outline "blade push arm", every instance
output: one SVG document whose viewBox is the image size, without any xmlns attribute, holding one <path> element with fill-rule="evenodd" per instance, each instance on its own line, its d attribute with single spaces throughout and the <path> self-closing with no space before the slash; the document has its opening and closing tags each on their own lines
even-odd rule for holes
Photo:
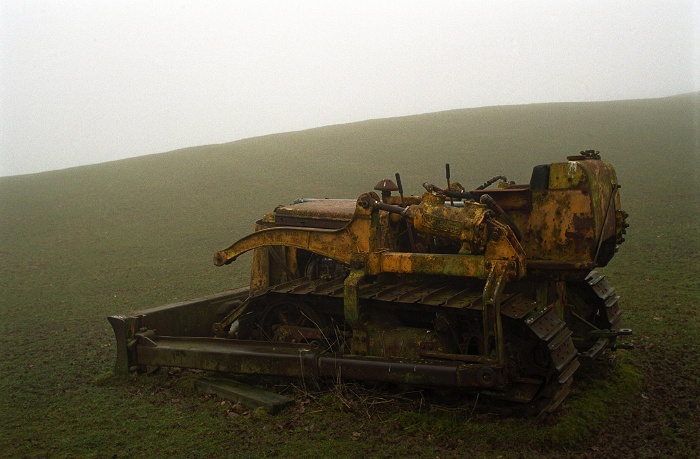
<svg viewBox="0 0 700 459">
<path fill-rule="evenodd" d="M 357 201 L 355 213 L 351 222 L 343 228 L 336 230 L 313 228 L 285 227 L 270 228 L 257 231 L 239 240 L 228 248 L 218 252 L 214 256 L 214 264 L 219 267 L 230 263 L 243 253 L 258 248 L 268 246 L 284 246 L 307 250 L 344 263 L 349 263 L 354 253 L 363 252 L 369 252 L 375 249 L 373 242 L 375 238 L 371 235 L 372 229 L 370 224 L 372 209 L 371 203 L 373 198 L 367 193 L 360 196 Z"/>
</svg>

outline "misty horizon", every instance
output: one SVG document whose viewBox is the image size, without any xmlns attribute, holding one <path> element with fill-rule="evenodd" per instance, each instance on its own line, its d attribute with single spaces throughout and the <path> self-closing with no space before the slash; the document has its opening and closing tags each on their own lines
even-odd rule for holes
<svg viewBox="0 0 700 459">
<path fill-rule="evenodd" d="M 500 6 L 458 2 L 345 3 L 225 2 L 191 6 L 186 2 L 106 4 L 0 3 L 0 111 L 0 176 L 17 175 L 71 167 L 331 125 L 468 108 L 539 103 L 608 101 L 670 97 L 700 91 L 700 7 L 693 1 L 616 3 L 610 4 L 523 2 Z"/>
</svg>

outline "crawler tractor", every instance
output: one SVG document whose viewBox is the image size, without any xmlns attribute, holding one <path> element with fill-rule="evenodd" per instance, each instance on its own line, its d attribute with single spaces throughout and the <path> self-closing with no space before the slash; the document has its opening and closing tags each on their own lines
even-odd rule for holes
<svg viewBox="0 0 700 459">
<path fill-rule="evenodd" d="M 539 412 L 555 410 L 568 393 L 576 370 L 608 350 L 629 346 L 616 340 L 631 331 L 622 328 L 617 293 L 594 268 L 607 265 L 624 239 L 627 214 L 620 209 L 619 185 L 613 168 L 590 149 L 561 162 L 534 167 L 530 184 L 517 185 L 499 176 L 470 192 L 450 179 L 448 164 L 446 189 L 425 182 L 423 196 L 404 196 L 400 178 L 382 180 L 374 189 L 354 199 L 301 199 L 277 208 L 255 223 L 254 232 L 214 255 L 214 265 L 223 266 L 252 250 L 251 285 L 199 299 L 110 318 L 117 341 L 117 371 L 148 371 L 164 365 L 236 374 L 255 374 L 366 381 L 484 393 Z"/>
</svg>

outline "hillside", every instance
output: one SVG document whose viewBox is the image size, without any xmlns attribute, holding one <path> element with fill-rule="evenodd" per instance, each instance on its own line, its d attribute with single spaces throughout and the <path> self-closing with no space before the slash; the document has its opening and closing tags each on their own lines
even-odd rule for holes
<svg viewBox="0 0 700 459">
<path fill-rule="evenodd" d="M 622 188 L 623 207 L 630 215 L 630 236 L 606 271 L 623 296 L 626 321 L 635 331 L 639 350 L 632 353 L 631 366 L 643 374 L 639 396 L 658 403 L 642 414 L 659 419 L 656 428 L 671 429 L 658 440 L 644 437 L 642 454 L 669 451 L 684 455 L 697 449 L 697 402 L 700 371 L 697 364 L 698 331 L 700 188 L 700 92 L 662 99 L 607 102 L 547 104 L 477 108 L 339 125 L 181 150 L 91 166 L 0 179 L 0 375 L 0 451 L 9 451 L 11 456 L 108 456 L 137 451 L 150 456 L 186 446 L 194 437 L 173 438 L 186 426 L 193 436 L 206 434 L 214 445 L 241 445 L 228 437 L 247 430 L 211 413 L 216 410 L 195 397 L 186 408 L 173 407 L 154 390 L 149 398 L 136 393 L 127 379 L 108 375 L 114 359 L 111 330 L 105 316 L 207 294 L 247 283 L 247 259 L 225 268 L 214 268 L 210 256 L 247 233 L 262 213 L 300 197 L 354 197 L 400 171 L 407 192 L 420 193 L 422 181 L 444 182 L 444 163 L 450 162 L 453 180 L 474 186 L 499 173 L 519 182 L 528 182 L 533 165 L 561 160 L 584 149 L 596 149 L 615 166 Z M 624 441 L 603 428 L 587 428 L 582 436 L 591 445 Z M 144 430 L 145 450 L 134 449 L 126 437 Z M 368 452 L 351 441 L 348 451 L 349 456 Z M 669 397 L 679 402 L 658 412 Z M 668 395 L 652 392 L 660 385 L 673 393 Z M 641 414 L 629 410 L 618 422 Z M 484 454 L 488 447 L 478 442 L 474 449 Z M 404 425 L 386 435 L 401 435 Z M 149 383 L 139 380 L 135 387 L 148 388 Z M 336 444 L 322 436 L 318 444 Z M 176 386 L 163 397 L 175 397 Z M 193 424 L 183 420 L 183 409 Z"/>
</svg>

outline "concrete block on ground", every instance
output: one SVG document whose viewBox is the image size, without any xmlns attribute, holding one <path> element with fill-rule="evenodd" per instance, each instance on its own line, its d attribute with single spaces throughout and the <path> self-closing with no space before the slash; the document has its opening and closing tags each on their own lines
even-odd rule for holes
<svg viewBox="0 0 700 459">
<path fill-rule="evenodd" d="M 260 407 L 264 408 L 268 413 L 273 414 L 277 413 L 294 402 L 293 398 L 285 396 L 263 389 L 238 382 L 230 379 L 222 378 L 205 377 L 196 382 L 197 389 L 205 393 L 214 394 L 221 398 L 228 400 L 234 403 L 240 403 L 248 408 L 254 409 Z"/>
</svg>

